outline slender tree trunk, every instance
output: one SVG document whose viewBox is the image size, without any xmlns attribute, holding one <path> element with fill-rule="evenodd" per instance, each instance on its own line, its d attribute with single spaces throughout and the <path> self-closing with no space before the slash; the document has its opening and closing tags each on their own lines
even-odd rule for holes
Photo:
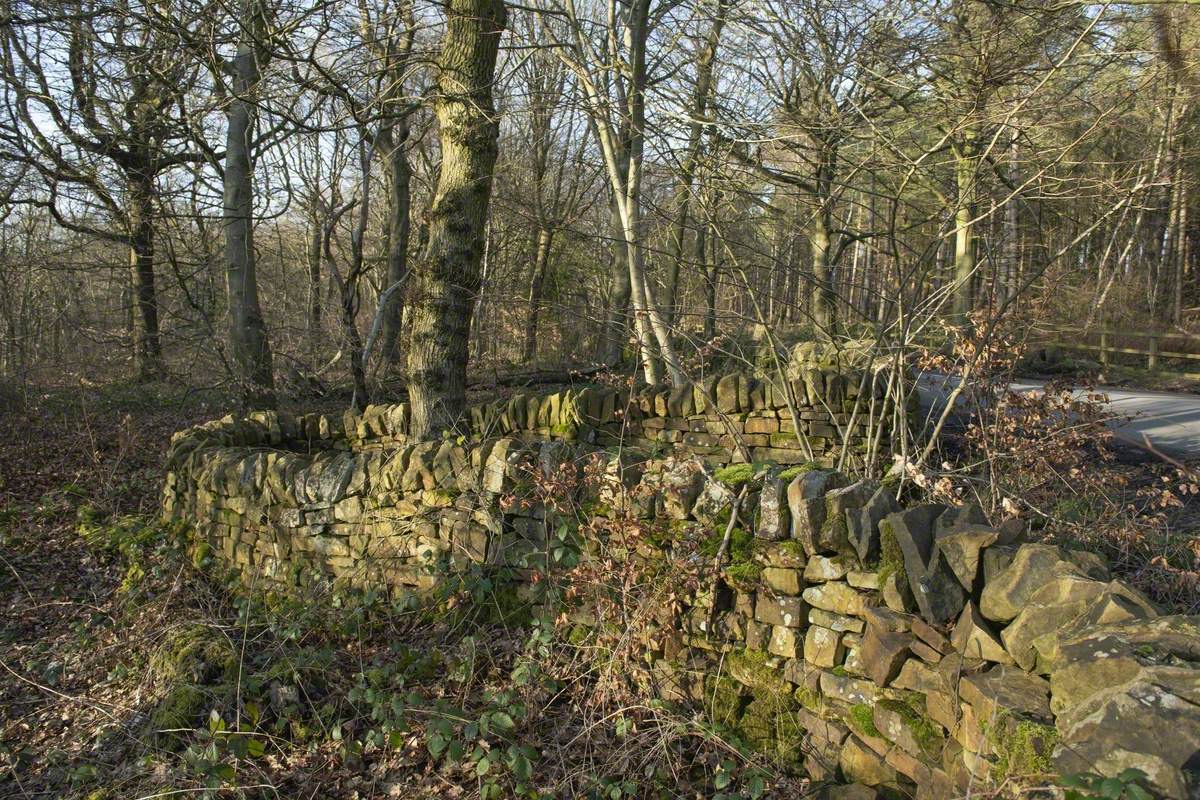
<svg viewBox="0 0 1200 800">
<path fill-rule="evenodd" d="M 604 350 L 602 357 L 605 363 L 614 365 L 621 361 L 627 336 L 630 303 L 632 290 L 623 230 L 616 202 L 610 201 L 610 232 L 612 244 L 612 260 L 610 264 L 611 285 L 608 315 L 604 332 Z"/>
<path fill-rule="evenodd" d="M 696 66 L 696 80 L 693 93 L 688 138 L 681 167 L 680 181 L 675 193 L 674 204 L 675 214 L 670 241 L 671 252 L 669 256 L 666 292 L 670 304 L 667 316 L 668 324 L 674 328 L 679 314 L 679 278 L 684 252 L 684 242 L 689 224 L 690 203 L 696 167 L 699 159 L 703 130 L 702 120 L 706 117 L 709 96 L 713 80 L 713 68 L 724 23 L 726 0 L 719 0 L 715 17 L 710 26 L 703 48 L 699 54 Z"/>
<path fill-rule="evenodd" d="M 256 0 L 245 0 L 240 8 L 243 37 L 233 62 L 233 96 L 227 110 L 226 157 L 224 175 L 224 216 L 226 267 L 230 345 L 243 404 L 252 408 L 273 408 L 275 403 L 272 356 L 258 295 L 253 234 L 253 170 L 251 148 L 255 114 L 254 98 L 260 77 L 257 47 L 253 32 L 261 28 L 263 11 Z"/>
<path fill-rule="evenodd" d="M 321 268 L 324 245 L 323 227 L 320 221 L 319 212 L 315 207 L 310 211 L 311 215 L 312 234 L 308 256 L 308 310 L 307 331 L 309 340 L 310 358 L 315 359 L 319 344 L 322 310 L 322 272 Z"/>
<path fill-rule="evenodd" d="M 155 229 L 153 199 L 153 179 L 142 174 L 130 177 L 128 188 L 128 202 L 132 309 L 131 320 L 132 343 L 136 375 L 139 380 L 152 380 L 162 376 L 163 372 L 155 281 Z"/>
<path fill-rule="evenodd" d="M 704 337 L 706 341 L 711 341 L 716 335 L 716 319 L 717 293 L 722 252 L 720 237 L 714 226 L 709 237 L 711 244 L 711 255 L 706 259 L 700 259 L 707 261 L 705 271 L 705 300 Z M 704 228 L 700 228 L 697 250 L 702 253 L 705 247 Z"/>
<path fill-rule="evenodd" d="M 411 207 L 411 167 L 408 160 L 407 145 L 409 126 L 407 120 L 402 119 L 395 124 L 386 138 L 390 150 L 388 159 L 390 187 L 387 288 L 406 280 L 409 271 L 408 250 L 411 233 L 410 211 Z M 400 346 L 400 335 L 404 304 L 403 289 L 392 292 L 383 315 L 381 336 L 383 363 L 392 369 L 400 366 L 403 350 Z"/>
<path fill-rule="evenodd" d="M 1019 196 L 1015 195 L 1009 199 L 1005 209 L 1004 222 L 1004 240 L 1005 244 L 1003 263 L 997 295 L 998 304 L 1006 303 L 1015 291 L 1020 255 L 1018 204 Z M 1015 187 L 1019 181 L 1019 151 L 1015 130 L 1009 141 L 1008 181 Z"/>
<path fill-rule="evenodd" d="M 522 361 L 530 362 L 535 360 L 537 352 L 537 334 L 542 294 L 552 243 L 552 232 L 547 228 L 541 228 L 538 232 L 528 295 L 528 314 L 526 324 Z"/>
<path fill-rule="evenodd" d="M 811 298 L 812 319 L 816 329 L 817 336 L 821 338 L 831 338 L 835 331 L 836 317 L 835 295 L 832 285 L 832 270 L 829 259 L 831 242 L 830 229 L 830 221 L 824 208 L 818 210 L 810 236 L 813 284 Z"/>
<path fill-rule="evenodd" d="M 637 0 L 630 4 L 630 17 L 626 35 L 631 62 L 631 73 L 628 90 L 629 146 L 624 198 L 621 207 L 634 309 L 634 322 L 643 355 L 643 368 L 646 381 L 653 385 L 662 381 L 661 367 L 665 366 L 667 377 L 673 386 L 681 385 L 685 377 L 670 338 L 670 330 L 656 302 L 646 275 L 642 226 L 641 185 L 644 162 L 645 128 L 645 95 L 647 78 L 646 49 L 648 34 L 650 0 Z M 649 347 L 650 343 L 657 346 L 657 354 Z"/>
<path fill-rule="evenodd" d="M 976 268 L 976 245 L 974 240 L 973 221 L 975 212 L 974 193 L 975 172 L 971 143 L 961 144 L 955 151 L 955 174 L 958 197 L 955 220 L 953 319 L 957 325 L 966 325 L 974 308 L 974 279 Z"/>
<path fill-rule="evenodd" d="M 506 17 L 503 0 L 448 0 L 447 25 L 438 62 L 436 109 L 442 158 L 437 187 L 429 212 L 429 243 L 421 264 L 418 301 L 413 310 L 411 344 L 408 356 L 408 382 L 411 411 L 411 435 L 422 439 L 458 423 L 465 409 L 468 344 L 474 298 L 481 284 L 480 267 L 499 129 L 493 103 L 492 88 L 499 43 Z"/>
</svg>

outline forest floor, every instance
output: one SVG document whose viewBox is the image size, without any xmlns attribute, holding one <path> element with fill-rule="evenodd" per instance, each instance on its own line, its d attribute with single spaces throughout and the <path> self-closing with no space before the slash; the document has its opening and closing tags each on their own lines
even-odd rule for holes
<svg viewBox="0 0 1200 800">
<path fill-rule="evenodd" d="M 752 785 L 751 797 L 796 787 L 794 779 L 777 778 L 697 716 L 677 715 L 629 693 L 597 693 L 583 675 L 603 669 L 593 658 L 581 667 L 577 648 L 551 650 L 549 634 L 530 627 L 514 600 L 475 585 L 470 598 L 452 597 L 433 612 L 368 594 L 282 601 L 250 595 L 216 570 L 194 565 L 179 534 L 156 524 L 162 460 L 173 431 L 226 413 L 217 399 L 174 390 L 95 390 L 46 394 L 21 410 L 0 415 L 0 797 L 105 800 L 169 797 L 312 798 L 578 796 L 607 797 L 706 795 L 736 778 Z M 168 725 L 172 704 L 192 709 Z"/>
<path fill-rule="evenodd" d="M 121 387 L 46 393 L 21 409 L 0 415 L 0 797 L 108 799 L 165 797 L 360 798 L 550 796 L 640 797 L 655 796 L 797 796 L 807 785 L 751 755 L 737 739 L 697 715 L 668 710 L 629 690 L 600 689 L 606 673 L 623 667 L 563 643 L 553 631 L 529 625 L 514 601 L 482 583 L 430 610 L 372 595 L 284 601 L 245 593 L 211 567 L 193 564 L 180 534 L 156 524 L 163 454 L 173 431 L 227 413 L 220 397 L 177 390 Z M 1119 571 L 1167 606 L 1187 612 L 1197 610 L 1197 508 L 1191 497 L 1173 503 L 1152 496 L 1176 485 L 1155 463 L 1117 463 L 1099 484 L 1113 487 L 1114 495 L 1059 504 L 1054 510 L 1068 530 L 1110 536 L 1101 543 Z"/>
</svg>

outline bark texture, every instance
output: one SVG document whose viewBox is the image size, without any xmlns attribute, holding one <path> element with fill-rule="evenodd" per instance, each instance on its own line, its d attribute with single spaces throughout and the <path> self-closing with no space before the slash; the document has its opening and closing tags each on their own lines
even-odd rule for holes
<svg viewBox="0 0 1200 800">
<path fill-rule="evenodd" d="M 499 41 L 507 18 L 502 0 L 450 0 L 447 8 L 448 22 L 438 63 L 436 108 L 442 159 L 436 192 L 428 215 L 428 246 L 418 267 L 418 295 L 412 311 L 412 331 L 408 361 L 408 383 L 411 408 L 411 434 L 420 438 L 453 427 L 464 412 L 469 333 L 474 300 L 481 283 L 480 268 L 499 128 L 494 109 L 492 91 Z"/>
<path fill-rule="evenodd" d="M 253 233 L 253 170 L 251 144 L 256 113 L 255 96 L 260 78 L 260 60 L 254 32 L 262 28 L 262 10 L 256 0 L 246 0 L 241 7 L 243 36 L 232 64 L 233 80 L 233 96 L 227 109 L 226 158 L 224 176 L 224 219 L 230 348 L 243 405 L 250 408 L 273 408 L 275 404 L 272 356 L 258 295 Z"/>
</svg>

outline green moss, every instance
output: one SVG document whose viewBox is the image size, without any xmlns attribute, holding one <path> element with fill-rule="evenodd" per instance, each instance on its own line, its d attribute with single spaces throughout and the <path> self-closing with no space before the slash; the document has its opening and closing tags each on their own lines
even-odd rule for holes
<svg viewBox="0 0 1200 800">
<path fill-rule="evenodd" d="M 793 466 L 780 472 L 777 477 L 782 480 L 790 482 L 801 475 L 821 468 L 817 462 L 810 461 L 805 463 Z"/>
<path fill-rule="evenodd" d="M 746 649 L 729 653 L 726 663 L 730 677 L 747 687 L 757 696 L 770 696 L 781 702 L 791 696 L 790 686 L 771 663 L 768 655 L 761 651 Z"/>
<path fill-rule="evenodd" d="M 753 748 L 785 766 L 797 766 L 802 760 L 801 744 L 804 738 L 804 731 L 799 721 L 794 707 L 775 698 L 764 697 L 754 699 L 745 709 L 739 729 Z"/>
<path fill-rule="evenodd" d="M 849 711 L 849 720 L 853 726 L 857 728 L 860 732 L 868 736 L 880 739 L 881 735 L 875 725 L 873 717 L 874 711 L 872 705 L 865 703 L 860 703 L 852 706 Z"/>
<path fill-rule="evenodd" d="M 738 487 L 754 478 L 757 471 L 756 465 L 747 463 L 729 465 L 714 472 L 714 479 L 730 487 Z"/>
<path fill-rule="evenodd" d="M 196 624 L 177 628 L 170 633 L 151 656 L 149 663 L 154 679 L 168 685 L 185 683 L 203 684 L 230 677 L 236 667 L 236 655 L 231 645 L 221 634 L 206 626 Z"/>
<path fill-rule="evenodd" d="M 923 701 L 919 695 L 913 694 L 906 698 L 907 702 L 890 699 L 879 700 L 876 705 L 894 712 L 898 714 L 909 729 L 922 751 L 929 755 L 936 755 L 939 751 L 944 740 L 936 726 L 926 718 L 923 706 Z M 922 703 L 922 707 L 916 706 Z"/>
<path fill-rule="evenodd" d="M 821 713 L 823 705 L 821 696 L 818 691 L 806 686 L 798 686 L 794 692 L 793 695 L 797 702 L 806 709 L 815 713 Z"/>
<path fill-rule="evenodd" d="M 983 723 L 983 732 L 996 754 L 997 759 L 993 769 L 996 780 L 1002 781 L 1008 778 L 1045 774 L 1054 769 L 1049 757 L 1060 737 L 1055 727 L 1027 720 L 1017 720 L 1003 710 L 993 724 Z"/>
<path fill-rule="evenodd" d="M 151 715 L 150 724 L 156 738 L 163 732 L 194 728 L 205 708 L 206 696 L 201 687 L 191 683 L 181 683 L 173 686 L 158 704 Z"/>
<path fill-rule="evenodd" d="M 741 717 L 745 701 L 742 687 L 738 682 L 727 676 L 706 676 L 705 681 L 705 697 L 704 710 L 709 719 L 716 724 L 728 727 L 735 727 Z"/>
<path fill-rule="evenodd" d="M 775 544 L 779 549 L 790 558 L 799 559 L 806 559 L 807 557 L 801 542 L 794 540 L 786 540 Z"/>
<path fill-rule="evenodd" d="M 194 547 L 191 554 L 193 566 L 197 569 L 201 569 L 208 563 L 211 553 L 211 546 L 206 542 L 197 542 Z"/>
<path fill-rule="evenodd" d="M 551 435 L 557 437 L 569 440 L 573 440 L 577 438 L 578 432 L 578 426 L 573 423 L 559 423 L 550 427 L 550 431 Z"/>
<path fill-rule="evenodd" d="M 744 561 L 732 564 L 726 568 L 724 574 L 727 581 L 732 588 L 744 591 L 752 591 L 759 585 L 761 578 L 762 566 L 752 561 Z"/>
<path fill-rule="evenodd" d="M 880 586 L 892 575 L 896 575 L 901 579 L 905 579 L 906 574 L 904 569 L 903 554 L 890 523 L 886 518 L 879 522 L 881 556 L 878 569 Z"/>
<path fill-rule="evenodd" d="M 755 540 L 753 534 L 741 528 L 734 528 L 730 534 L 730 541 L 727 553 L 728 563 L 732 565 L 748 561 L 753 557 Z M 702 556 L 711 560 L 717 556 L 724 538 L 724 529 L 717 531 L 702 541 L 699 547 L 699 551 Z"/>
<path fill-rule="evenodd" d="M 848 677 L 849 674 L 843 665 L 837 665 L 830 670 L 832 674 L 838 677 Z"/>
</svg>

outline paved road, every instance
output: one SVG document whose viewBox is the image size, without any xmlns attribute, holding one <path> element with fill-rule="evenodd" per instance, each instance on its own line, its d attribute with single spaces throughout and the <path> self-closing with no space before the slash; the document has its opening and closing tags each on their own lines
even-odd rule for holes
<svg viewBox="0 0 1200 800">
<path fill-rule="evenodd" d="M 1200 459 L 1200 395 L 1107 387 L 1099 387 L 1095 390 L 1109 397 L 1108 407 L 1115 416 L 1122 417 L 1109 423 L 1119 438 L 1141 443 L 1143 435 L 1148 438 L 1154 447 L 1173 457 L 1187 460 Z M 918 385 L 925 411 L 932 405 L 943 408 L 947 395 L 956 383 L 944 376 L 927 373 L 920 377 Z M 1040 391 L 1045 384 L 1023 381 L 1012 384 L 1012 389 L 1020 391 Z"/>
</svg>

